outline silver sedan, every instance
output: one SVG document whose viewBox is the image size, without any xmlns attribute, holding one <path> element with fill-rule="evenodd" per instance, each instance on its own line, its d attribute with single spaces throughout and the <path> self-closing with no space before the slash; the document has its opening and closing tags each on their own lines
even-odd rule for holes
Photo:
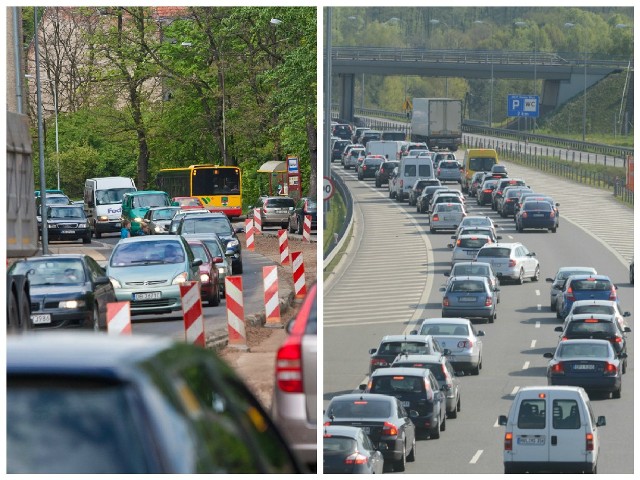
<svg viewBox="0 0 640 480">
<path fill-rule="evenodd" d="M 466 211 L 463 204 L 457 203 L 439 203 L 435 205 L 430 217 L 430 232 L 433 233 L 437 230 L 455 230 L 466 215 Z"/>
</svg>

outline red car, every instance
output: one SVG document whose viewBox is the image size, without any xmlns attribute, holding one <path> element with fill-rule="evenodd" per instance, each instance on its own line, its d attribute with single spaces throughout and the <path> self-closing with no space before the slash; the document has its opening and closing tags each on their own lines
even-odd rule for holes
<svg viewBox="0 0 640 480">
<path fill-rule="evenodd" d="M 179 206 L 182 210 L 195 209 L 204 209 L 205 207 L 201 200 L 197 197 L 186 196 L 188 197 L 172 197 L 172 205 Z"/>
<path fill-rule="evenodd" d="M 207 247 L 202 241 L 190 238 L 187 242 L 194 253 L 194 257 L 202 259 L 203 263 L 199 266 L 199 270 L 201 286 L 201 297 L 203 301 L 207 301 L 209 306 L 218 306 L 220 302 L 221 292 L 219 281 L 219 274 L 217 264 L 223 262 L 222 257 L 213 257 Z"/>
</svg>

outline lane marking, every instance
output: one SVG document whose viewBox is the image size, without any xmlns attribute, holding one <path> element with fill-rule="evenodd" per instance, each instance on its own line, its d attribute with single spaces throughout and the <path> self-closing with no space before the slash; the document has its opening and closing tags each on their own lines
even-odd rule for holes
<svg viewBox="0 0 640 480">
<path fill-rule="evenodd" d="M 532 340 L 530 347 L 531 348 L 535 348 L 535 346 L 537 342 L 537 340 L 533 339 L 535 340 Z"/>
<path fill-rule="evenodd" d="M 526 361 L 523 366 L 522 369 L 523 370 L 525 370 L 529 368 L 530 362 L 528 361 Z"/>
<path fill-rule="evenodd" d="M 540 290 L 535 290 L 535 292 L 536 296 L 540 296 Z"/>
<path fill-rule="evenodd" d="M 536 321 L 535 326 L 535 328 L 540 328 L 541 323 L 539 322 L 541 321 Z"/>
<path fill-rule="evenodd" d="M 483 450 L 478 450 L 469 463 L 471 464 L 475 464 L 483 453 Z"/>
<path fill-rule="evenodd" d="M 537 304 L 537 310 L 540 311 L 542 310 L 542 306 L 541 304 Z"/>
<path fill-rule="evenodd" d="M 518 392 L 520 387 L 519 386 L 515 386 L 510 394 L 511 396 L 515 396 L 517 392 Z"/>
</svg>

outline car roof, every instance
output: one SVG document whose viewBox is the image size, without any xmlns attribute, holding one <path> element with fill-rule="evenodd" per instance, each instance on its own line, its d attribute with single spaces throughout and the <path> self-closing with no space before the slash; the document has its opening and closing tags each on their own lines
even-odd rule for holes
<svg viewBox="0 0 640 480">
<path fill-rule="evenodd" d="M 138 191 L 128 192 L 123 195 L 135 196 L 151 194 L 166 194 L 166 192 L 157 190 L 136 190 Z"/>
<path fill-rule="evenodd" d="M 141 242 L 148 242 L 163 241 L 172 240 L 180 242 L 183 239 L 181 235 L 169 235 L 166 234 L 162 235 L 135 236 L 121 239 L 120 239 L 117 245 L 126 243 Z"/>
<path fill-rule="evenodd" d="M 371 378 L 378 376 L 391 376 L 395 375 L 412 376 L 416 376 L 423 377 L 428 376 L 428 369 L 419 368 L 411 367 L 387 367 L 377 369 L 371 374 Z"/>
<path fill-rule="evenodd" d="M 508 248 L 512 249 L 522 245 L 520 242 L 499 242 L 487 245 L 486 245 L 480 248 Z"/>
<path fill-rule="evenodd" d="M 558 344 L 559 347 L 561 343 L 563 345 L 570 344 L 599 344 L 610 345 L 610 341 L 606 339 L 592 339 L 583 338 L 579 339 L 568 339 L 564 340 Z"/>
<path fill-rule="evenodd" d="M 387 342 L 398 341 L 421 342 L 427 343 L 432 341 L 432 335 L 412 335 L 396 334 L 394 335 L 387 335 L 382 338 L 381 343 Z"/>
<path fill-rule="evenodd" d="M 428 318 L 421 321 L 420 326 L 426 325 L 439 324 L 452 324 L 457 325 L 462 324 L 467 325 L 471 325 L 470 320 L 460 317 L 443 317 L 439 318 L 435 317 L 433 318 Z M 484 276 L 480 278 L 485 278 Z"/>
<path fill-rule="evenodd" d="M 353 438 L 355 439 L 359 431 L 363 431 L 361 427 L 350 426 L 342 425 L 327 425 L 323 427 L 323 433 L 328 434 L 332 436 L 339 436 Z"/>
<path fill-rule="evenodd" d="M 82 253 L 69 253 L 51 254 L 34 256 L 23 258 L 17 259 L 17 262 L 24 261 L 37 261 L 65 259 L 82 259 L 90 255 Z"/>
</svg>

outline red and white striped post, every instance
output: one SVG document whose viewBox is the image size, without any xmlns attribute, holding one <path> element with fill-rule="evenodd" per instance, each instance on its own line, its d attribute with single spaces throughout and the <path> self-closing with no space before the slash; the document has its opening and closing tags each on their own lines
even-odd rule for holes
<svg viewBox="0 0 640 480">
<path fill-rule="evenodd" d="M 185 341 L 205 348 L 205 343 L 204 320 L 202 308 L 201 297 L 200 283 L 195 281 L 190 281 L 180 285 L 181 302 L 184 321 L 185 335 Z"/>
<path fill-rule="evenodd" d="M 304 217 L 303 230 L 303 241 L 310 242 L 311 230 L 311 216 L 309 215 L 305 215 Z"/>
<path fill-rule="evenodd" d="M 254 226 L 255 234 L 261 234 L 262 232 L 262 226 L 260 214 L 260 208 L 254 208 L 254 212 L 253 217 Z"/>
<path fill-rule="evenodd" d="M 107 303 L 107 330 L 108 334 L 115 334 L 120 335 L 124 334 L 131 335 L 132 331 L 131 324 L 130 305 L 130 301 L 123 301 L 121 302 L 115 302 Z"/>
<path fill-rule="evenodd" d="M 246 248 L 249 250 L 255 250 L 254 233 L 254 223 L 253 219 L 249 218 L 245 220 L 245 232 Z"/>
<path fill-rule="evenodd" d="M 225 280 L 225 293 L 227 309 L 228 330 L 229 342 L 229 346 L 244 350 L 248 350 L 246 335 L 243 300 L 242 281 L 242 276 L 228 276 Z"/>
<path fill-rule="evenodd" d="M 273 265 L 274 266 L 263 266 L 263 273 L 264 294 L 265 310 L 265 327 L 281 327 L 280 305 L 278 287 L 278 277 L 277 266 Z"/>
<path fill-rule="evenodd" d="M 292 252 L 291 256 L 292 258 L 293 276 L 295 295 L 296 299 L 302 299 L 306 294 L 306 286 L 304 272 L 304 265 L 302 252 Z"/>
<path fill-rule="evenodd" d="M 288 234 L 286 229 L 279 229 L 278 232 L 279 249 L 280 255 L 280 259 L 281 265 L 290 264 L 289 252 L 288 239 Z"/>
</svg>

